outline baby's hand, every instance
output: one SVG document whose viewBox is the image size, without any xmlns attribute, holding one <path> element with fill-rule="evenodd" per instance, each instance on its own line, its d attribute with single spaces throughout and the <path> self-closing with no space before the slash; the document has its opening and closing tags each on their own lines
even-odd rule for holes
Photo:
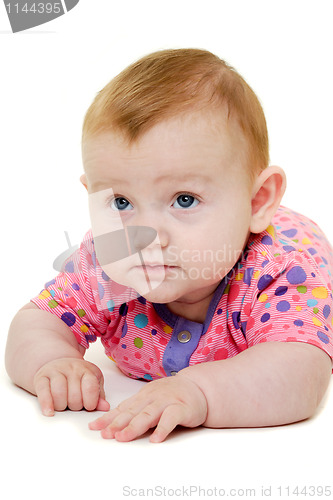
<svg viewBox="0 0 333 500">
<path fill-rule="evenodd" d="M 157 426 L 150 438 L 150 442 L 162 442 L 167 436 L 178 424 L 188 427 L 195 427 L 201 425 L 207 418 L 207 404 L 205 396 L 199 387 L 192 381 L 186 377 L 179 374 L 173 377 L 164 378 L 150 382 L 135 395 L 124 401 L 116 408 L 89 424 L 91 430 L 101 430 L 102 438 L 114 438 L 119 441 L 130 441 L 145 433 L 148 429 Z"/>
<path fill-rule="evenodd" d="M 47 363 L 41 367 L 35 375 L 34 380 L 34 388 L 40 404 L 42 412 L 45 416 L 53 416 L 55 411 L 62 411 L 68 408 L 75 411 L 81 410 L 83 408 L 89 411 L 95 410 L 105 411 L 109 410 L 110 406 L 105 399 L 103 374 L 97 366 L 89 362 L 82 359 L 72 358 L 60 358 Z"/>
</svg>

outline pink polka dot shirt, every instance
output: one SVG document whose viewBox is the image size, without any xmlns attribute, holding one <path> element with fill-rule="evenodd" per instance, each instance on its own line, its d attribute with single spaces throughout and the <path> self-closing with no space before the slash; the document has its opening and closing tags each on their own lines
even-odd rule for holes
<svg viewBox="0 0 333 500">
<path fill-rule="evenodd" d="M 58 316 L 68 325 L 80 345 L 86 348 L 99 337 L 109 358 L 116 362 L 119 368 L 128 376 L 148 380 L 171 375 L 188 366 L 205 362 L 230 358 L 251 347 L 263 342 L 303 342 L 311 344 L 323 350 L 332 358 L 333 352 L 332 279 L 333 267 L 333 250 L 320 228 L 309 219 L 293 211 L 281 206 L 266 231 L 259 234 L 252 234 L 239 261 L 218 286 L 212 299 L 204 323 L 193 322 L 171 313 L 165 304 L 151 303 L 134 292 L 130 294 L 106 275 L 96 259 L 92 234 L 88 232 L 79 249 L 65 262 L 64 271 L 46 285 L 40 294 L 32 300 L 38 307 Z"/>
</svg>

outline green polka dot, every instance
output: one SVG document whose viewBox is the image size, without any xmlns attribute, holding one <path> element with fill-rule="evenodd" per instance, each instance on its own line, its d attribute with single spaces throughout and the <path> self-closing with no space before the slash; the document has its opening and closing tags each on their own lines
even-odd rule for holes
<svg viewBox="0 0 333 500">
<path fill-rule="evenodd" d="M 143 346 L 143 342 L 141 338 L 137 337 L 134 340 L 134 345 L 138 348 L 142 348 Z"/>
<path fill-rule="evenodd" d="M 54 308 L 58 306 L 58 302 L 54 300 L 50 300 L 48 303 L 48 305 L 50 308 Z"/>
<path fill-rule="evenodd" d="M 81 317 L 85 316 L 86 314 L 86 313 L 83 309 L 79 309 L 77 312 L 78 316 Z"/>
<path fill-rule="evenodd" d="M 297 287 L 297 291 L 300 293 L 306 293 L 307 291 L 307 287 L 303 285 L 301 285 Z"/>
<path fill-rule="evenodd" d="M 314 315 L 315 313 L 316 315 L 319 311 L 319 309 L 315 307 L 316 308 L 313 308 Z"/>
</svg>

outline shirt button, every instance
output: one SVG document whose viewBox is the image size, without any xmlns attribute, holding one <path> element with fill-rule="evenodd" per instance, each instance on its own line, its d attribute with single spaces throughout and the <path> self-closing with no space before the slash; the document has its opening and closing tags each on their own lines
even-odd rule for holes
<svg viewBox="0 0 333 500">
<path fill-rule="evenodd" d="M 189 331 L 188 331 L 185 330 L 178 333 L 178 337 L 177 337 L 179 342 L 182 343 L 186 343 L 191 340 L 191 335 Z"/>
</svg>

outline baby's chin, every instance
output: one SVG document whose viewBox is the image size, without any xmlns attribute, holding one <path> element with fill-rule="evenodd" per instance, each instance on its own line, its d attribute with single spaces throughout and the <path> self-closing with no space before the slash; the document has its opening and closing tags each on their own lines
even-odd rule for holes
<svg viewBox="0 0 333 500">
<path fill-rule="evenodd" d="M 136 289 L 137 293 L 144 297 L 148 301 L 154 303 L 159 303 L 163 304 L 172 302 L 179 299 L 183 294 L 174 287 L 165 286 L 165 282 L 147 290 L 147 288 L 143 289 Z"/>
</svg>

